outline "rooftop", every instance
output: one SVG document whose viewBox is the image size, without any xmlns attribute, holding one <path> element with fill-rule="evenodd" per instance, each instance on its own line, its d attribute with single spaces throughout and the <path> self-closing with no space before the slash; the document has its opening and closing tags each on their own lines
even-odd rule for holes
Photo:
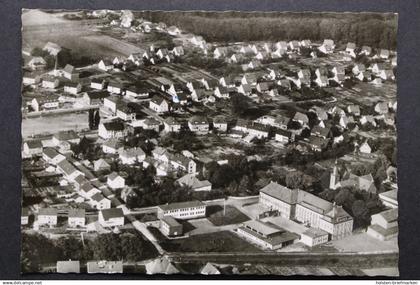
<svg viewBox="0 0 420 285">
<path fill-rule="evenodd" d="M 206 206 L 205 205 L 203 202 L 196 200 L 192 200 L 194 201 L 180 202 L 168 204 L 160 205 L 157 207 L 164 211 L 181 209 Z"/>
</svg>

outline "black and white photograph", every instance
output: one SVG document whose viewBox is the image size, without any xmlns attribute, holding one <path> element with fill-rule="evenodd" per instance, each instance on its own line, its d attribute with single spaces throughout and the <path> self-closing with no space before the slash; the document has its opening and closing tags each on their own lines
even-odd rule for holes
<svg viewBox="0 0 420 285">
<path fill-rule="evenodd" d="M 22 273 L 90 273 L 155 275 L 286 276 L 399 276 L 397 156 L 397 13 L 349 12 L 281 12 L 203 11 L 22 9 L 21 164 L 21 246 L 20 267 Z"/>
</svg>

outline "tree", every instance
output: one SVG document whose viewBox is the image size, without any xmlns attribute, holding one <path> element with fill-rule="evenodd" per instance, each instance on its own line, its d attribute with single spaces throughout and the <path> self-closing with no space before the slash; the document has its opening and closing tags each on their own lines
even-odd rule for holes
<svg viewBox="0 0 420 285">
<path fill-rule="evenodd" d="M 244 95 L 238 94 L 236 94 L 230 97 L 231 107 L 232 112 L 236 115 L 242 116 L 249 108 L 248 97 L 247 99 Z"/>
<path fill-rule="evenodd" d="M 81 241 L 71 236 L 67 237 L 63 237 L 58 239 L 56 243 L 56 246 L 61 250 L 63 257 L 63 259 L 67 260 L 70 259 L 75 260 L 79 260 L 83 259 L 84 254 L 83 253 L 83 245 Z"/>
<path fill-rule="evenodd" d="M 354 220 L 355 228 L 360 227 L 365 227 L 369 225 L 371 219 L 370 214 L 365 202 L 362 200 L 355 200 L 351 208 L 353 215 Z"/>
<path fill-rule="evenodd" d="M 111 233 L 109 234 L 102 234 L 96 237 L 92 245 L 93 247 L 94 255 L 95 259 L 102 260 L 121 260 L 123 257 L 121 245 L 119 235 Z"/>
<path fill-rule="evenodd" d="M 92 109 L 90 109 L 88 113 L 88 117 L 89 129 L 92 130 L 93 130 L 95 126 L 94 117 L 94 110 Z"/>
<path fill-rule="evenodd" d="M 93 122 L 94 122 L 93 125 L 94 129 L 98 129 L 98 127 L 100 123 L 100 114 L 98 109 L 95 113 L 94 119 Z"/>
<path fill-rule="evenodd" d="M 293 171 L 295 172 L 290 172 L 287 174 L 286 175 L 286 185 L 288 188 L 295 189 L 301 188 L 302 184 L 302 173 L 301 173 L 297 171 Z"/>
</svg>

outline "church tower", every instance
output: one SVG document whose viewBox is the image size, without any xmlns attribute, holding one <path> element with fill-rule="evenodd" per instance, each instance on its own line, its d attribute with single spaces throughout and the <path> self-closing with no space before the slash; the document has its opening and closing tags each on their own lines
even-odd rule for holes
<svg viewBox="0 0 420 285">
<path fill-rule="evenodd" d="M 337 158 L 335 161 L 335 166 L 334 164 L 333 170 L 330 176 L 330 184 L 329 188 L 333 190 L 335 190 L 338 182 L 338 175 L 337 162 Z"/>
</svg>

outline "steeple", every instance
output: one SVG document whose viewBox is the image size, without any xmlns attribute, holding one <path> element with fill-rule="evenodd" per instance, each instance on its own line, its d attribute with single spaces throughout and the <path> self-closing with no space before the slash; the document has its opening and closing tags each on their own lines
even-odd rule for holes
<svg viewBox="0 0 420 285">
<path fill-rule="evenodd" d="M 330 184 L 329 188 L 334 190 L 336 189 L 336 185 L 338 181 L 338 175 L 337 164 L 337 160 L 336 158 L 335 162 L 332 173 L 331 172 L 330 179 Z"/>
</svg>

